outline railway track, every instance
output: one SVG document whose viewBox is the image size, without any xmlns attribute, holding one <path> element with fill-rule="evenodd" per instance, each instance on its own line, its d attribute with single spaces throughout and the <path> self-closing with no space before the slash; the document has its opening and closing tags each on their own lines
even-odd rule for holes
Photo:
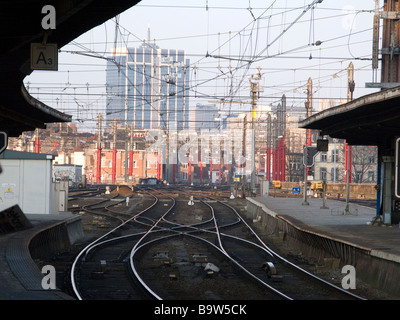
<svg viewBox="0 0 400 320">
<path fill-rule="evenodd" d="M 287 260 L 274 251 L 264 243 L 234 208 L 224 201 L 217 200 L 210 203 L 213 208 L 219 223 L 227 228 L 220 227 L 221 231 L 221 242 L 227 253 L 256 279 L 267 286 L 274 292 L 283 298 L 291 300 L 296 299 L 305 299 L 304 292 L 307 292 L 307 299 L 360 299 L 362 298 L 333 285 L 317 277 Z M 236 216 L 240 222 L 236 223 L 228 220 L 233 216 Z"/>
<path fill-rule="evenodd" d="M 71 282 L 77 299 L 268 299 L 362 299 L 356 295 L 328 283 L 303 270 L 274 252 L 263 242 L 238 213 L 226 200 L 222 201 L 211 197 L 215 192 L 199 192 L 195 198 L 186 189 L 162 190 L 140 188 L 141 197 L 136 199 L 134 209 L 122 210 L 123 206 L 105 205 L 107 201 L 98 206 L 92 205 L 86 209 L 92 214 L 103 214 L 109 219 L 119 220 L 119 223 L 108 232 L 85 247 L 79 254 L 71 267 Z"/>
</svg>

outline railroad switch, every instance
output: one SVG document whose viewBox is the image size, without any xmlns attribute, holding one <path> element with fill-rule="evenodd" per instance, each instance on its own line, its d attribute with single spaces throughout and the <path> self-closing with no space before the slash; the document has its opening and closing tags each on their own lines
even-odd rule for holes
<svg viewBox="0 0 400 320">
<path fill-rule="evenodd" d="M 273 263 L 271 262 L 265 262 L 262 266 L 262 268 L 266 271 L 267 275 L 267 277 L 272 279 L 274 281 L 282 281 L 283 276 L 278 274 L 276 269 Z"/>
</svg>

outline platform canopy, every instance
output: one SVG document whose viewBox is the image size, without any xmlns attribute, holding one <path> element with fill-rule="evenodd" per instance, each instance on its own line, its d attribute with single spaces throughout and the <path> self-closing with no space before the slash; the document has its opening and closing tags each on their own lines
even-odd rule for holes
<svg viewBox="0 0 400 320">
<path fill-rule="evenodd" d="M 385 145 L 387 141 L 391 140 L 395 137 L 400 135 L 400 87 L 396 87 L 360 97 L 349 102 L 335 107 L 330 108 L 309 117 L 299 123 L 300 128 L 321 130 L 321 135 L 328 135 L 333 138 L 345 139 L 350 145 Z"/>
<path fill-rule="evenodd" d="M 45 32 L 41 23 L 44 16 L 42 9 L 45 5 L 52 4 L 56 10 L 56 28 L 47 35 L 47 43 L 56 43 L 59 49 L 87 31 L 91 29 L 137 4 L 140 0 L 56 0 L 52 1 L 32 0 L 7 0 L 1 1 L 0 20 L 0 77 L 0 131 L 6 131 L 9 136 L 18 136 L 24 131 L 30 131 L 36 128 L 46 128 L 46 123 L 71 121 L 72 117 L 56 110 L 40 102 L 29 95 L 23 84 L 23 79 L 32 72 L 30 68 L 30 43 L 43 43 L 45 36 Z"/>
</svg>

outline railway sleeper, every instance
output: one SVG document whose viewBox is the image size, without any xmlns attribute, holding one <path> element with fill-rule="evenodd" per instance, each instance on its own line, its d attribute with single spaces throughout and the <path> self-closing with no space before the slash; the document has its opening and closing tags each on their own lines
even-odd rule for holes
<svg viewBox="0 0 400 320">
<path fill-rule="evenodd" d="M 92 270 L 94 271 L 91 271 L 90 275 L 91 279 L 104 279 L 104 272 L 102 271 Z"/>
</svg>

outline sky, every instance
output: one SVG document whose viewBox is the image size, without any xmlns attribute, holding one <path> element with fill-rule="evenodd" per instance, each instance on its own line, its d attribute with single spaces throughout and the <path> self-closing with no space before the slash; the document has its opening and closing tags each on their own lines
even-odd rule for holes
<svg viewBox="0 0 400 320">
<path fill-rule="evenodd" d="M 250 76 L 261 74 L 260 85 L 262 89 L 257 103 L 261 105 L 275 105 L 280 102 L 282 95 L 286 95 L 288 107 L 303 107 L 306 100 L 305 88 L 310 77 L 313 83 L 313 106 L 317 111 L 319 99 L 345 99 L 347 95 L 347 69 L 351 61 L 354 65 L 355 98 L 377 91 L 377 89 L 365 88 L 365 83 L 373 81 L 371 62 L 372 52 L 372 32 L 375 1 L 343 0 L 336 1 L 288 0 L 142 0 L 139 4 L 80 36 L 69 44 L 60 49 L 58 71 L 35 71 L 23 81 L 32 95 L 51 107 L 71 115 L 81 130 L 92 131 L 97 127 L 97 113 L 104 113 L 106 102 L 106 59 L 113 47 L 139 47 L 146 41 L 150 29 L 150 39 L 161 48 L 185 50 L 190 62 L 190 107 L 200 103 L 215 103 L 232 114 L 238 113 L 249 107 L 250 97 Z M 228 106 L 218 103 L 222 98 L 236 102 Z"/>
</svg>

